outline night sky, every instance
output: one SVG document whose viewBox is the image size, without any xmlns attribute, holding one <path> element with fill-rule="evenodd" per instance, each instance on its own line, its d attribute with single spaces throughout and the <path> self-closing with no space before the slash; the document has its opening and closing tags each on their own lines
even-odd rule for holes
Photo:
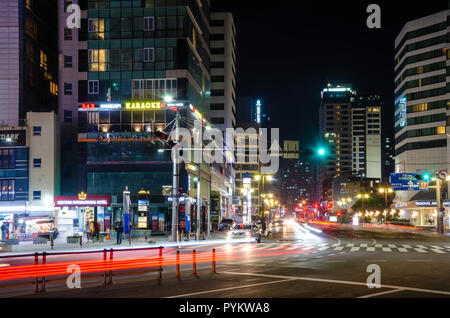
<svg viewBox="0 0 450 318">
<path fill-rule="evenodd" d="M 235 18 L 237 38 L 237 97 L 253 96 L 263 98 L 272 120 L 269 127 L 279 127 L 281 131 L 281 139 L 299 139 L 301 148 L 313 147 L 318 141 L 318 111 L 320 103 L 320 91 L 329 83 L 353 83 L 353 88 L 362 94 L 380 94 L 383 99 L 383 128 L 385 135 L 393 134 L 394 84 L 394 39 L 407 21 L 447 9 L 447 0 L 409 1 L 400 0 L 382 1 L 300 1 L 212 0 L 213 10 L 232 12 Z M 369 15 L 365 10 L 370 3 L 377 3 L 381 8 L 381 29 L 367 29 L 366 20 Z"/>
</svg>

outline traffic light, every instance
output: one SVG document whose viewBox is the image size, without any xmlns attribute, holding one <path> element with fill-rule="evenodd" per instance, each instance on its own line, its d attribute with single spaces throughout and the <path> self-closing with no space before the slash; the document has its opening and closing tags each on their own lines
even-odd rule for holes
<svg viewBox="0 0 450 318">
<path fill-rule="evenodd" d="M 431 178 L 431 174 L 427 173 L 423 173 L 425 174 L 418 174 L 416 175 L 416 179 L 422 181 L 429 181 Z"/>
<path fill-rule="evenodd" d="M 337 214 L 338 217 L 341 217 L 342 215 L 341 211 L 340 213 L 339 211 Z"/>
<path fill-rule="evenodd" d="M 323 148 L 319 148 L 317 152 L 319 156 L 324 156 L 326 154 L 326 150 Z"/>
</svg>

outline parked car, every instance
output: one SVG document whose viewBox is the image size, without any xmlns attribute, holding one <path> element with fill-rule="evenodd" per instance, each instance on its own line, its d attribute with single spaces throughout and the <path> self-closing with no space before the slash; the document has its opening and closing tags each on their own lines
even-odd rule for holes
<svg viewBox="0 0 450 318">
<path fill-rule="evenodd" d="M 234 227 L 236 223 L 233 219 L 224 219 L 220 222 L 218 230 L 221 231 L 228 230 Z"/>
</svg>

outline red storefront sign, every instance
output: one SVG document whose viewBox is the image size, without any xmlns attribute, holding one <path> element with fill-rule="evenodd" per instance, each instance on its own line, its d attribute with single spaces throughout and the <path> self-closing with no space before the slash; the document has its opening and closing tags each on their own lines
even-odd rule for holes
<svg viewBox="0 0 450 318">
<path fill-rule="evenodd" d="M 89 195 L 84 196 L 55 196 L 55 207 L 109 207 L 111 204 L 111 196 Z"/>
</svg>

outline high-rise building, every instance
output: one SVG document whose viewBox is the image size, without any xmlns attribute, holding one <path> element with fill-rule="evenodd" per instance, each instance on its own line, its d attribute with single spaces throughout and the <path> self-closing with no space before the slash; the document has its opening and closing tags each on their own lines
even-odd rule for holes
<svg viewBox="0 0 450 318">
<path fill-rule="evenodd" d="M 300 151 L 299 148 L 299 141 L 284 141 L 283 155 L 279 177 L 281 185 L 281 201 L 290 212 L 295 211 L 295 208 L 304 201 L 311 203 L 315 203 L 314 188 L 315 162 L 313 156 L 310 152 Z"/>
<path fill-rule="evenodd" d="M 380 96 L 374 95 L 358 97 L 356 101 L 352 105 L 352 158 L 353 162 L 352 167 L 352 175 L 359 176 L 365 178 L 382 179 L 382 157 L 381 134 L 381 100 Z"/>
<path fill-rule="evenodd" d="M 58 53 L 57 0 L 42 0 L 36 1 L 25 0 L 21 1 L 0 1 L 0 41 L 2 49 L 0 55 L 0 125 L 16 126 L 23 125 L 26 118 L 26 113 L 30 111 L 39 112 L 57 112 L 58 100 Z"/>
<path fill-rule="evenodd" d="M 387 137 L 385 139 L 384 137 L 383 148 L 384 155 L 383 164 L 383 174 L 382 179 L 383 177 L 383 182 L 389 182 L 389 180 L 390 174 L 395 172 L 395 147 L 393 143 L 393 138 Z"/>
<path fill-rule="evenodd" d="M 449 124 L 447 114 L 450 96 L 449 90 L 448 63 L 450 56 L 448 34 L 449 22 L 448 18 L 450 11 L 446 10 L 438 13 L 407 22 L 396 38 L 395 43 L 395 169 L 396 173 L 421 173 L 425 171 L 433 172 L 443 169 L 448 169 L 448 137 L 446 133 L 446 128 Z M 408 200 L 416 193 L 403 191 L 397 193 L 397 199 L 404 201 Z"/>
<path fill-rule="evenodd" d="M 330 85 L 322 91 L 322 102 L 320 108 L 320 133 L 325 144 L 321 146 L 326 149 L 324 158 L 320 168 L 319 177 L 320 201 L 334 201 L 333 188 L 333 178 L 343 176 L 353 176 L 380 180 L 382 176 L 381 113 L 381 98 L 377 95 L 360 96 L 348 85 Z"/>
<path fill-rule="evenodd" d="M 336 176 L 352 174 L 352 105 L 356 100 L 356 92 L 352 89 L 350 85 L 329 85 L 322 92 L 322 96 L 319 115 L 320 134 L 324 141 L 323 147 L 327 148 L 324 161 L 320 168 L 319 178 L 320 186 L 320 191 L 319 195 L 321 201 L 332 201 L 332 179 Z"/>
<path fill-rule="evenodd" d="M 266 111 L 266 107 L 264 106 L 264 102 L 262 98 L 244 97 L 240 97 L 237 101 L 237 112 L 236 116 L 238 123 L 243 122 L 243 123 L 247 122 L 251 122 L 259 124 L 260 126 L 264 128 L 270 119 Z"/>
<path fill-rule="evenodd" d="M 211 123 L 221 129 L 232 128 L 236 127 L 236 65 L 236 32 L 233 17 L 231 13 L 223 12 L 213 12 L 211 15 L 211 79 Z"/>
</svg>

